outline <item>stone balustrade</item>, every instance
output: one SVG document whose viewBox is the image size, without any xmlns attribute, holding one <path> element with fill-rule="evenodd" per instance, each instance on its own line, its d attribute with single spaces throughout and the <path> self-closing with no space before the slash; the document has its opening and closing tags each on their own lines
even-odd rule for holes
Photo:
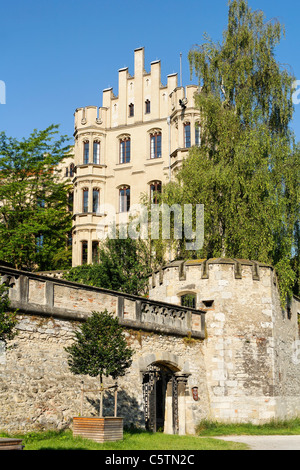
<svg viewBox="0 0 300 470">
<path fill-rule="evenodd" d="M 39 274 L 16 270 L 5 266 L 0 266 L 0 274 L 3 281 L 10 287 L 9 294 L 12 308 L 22 313 L 43 315 L 65 319 L 83 321 L 93 311 L 101 311 L 106 310 L 117 316 L 121 324 L 129 328 L 183 336 L 190 335 L 195 338 L 204 339 L 205 335 L 205 311 L 180 306 L 114 291 L 80 284 Z"/>
</svg>

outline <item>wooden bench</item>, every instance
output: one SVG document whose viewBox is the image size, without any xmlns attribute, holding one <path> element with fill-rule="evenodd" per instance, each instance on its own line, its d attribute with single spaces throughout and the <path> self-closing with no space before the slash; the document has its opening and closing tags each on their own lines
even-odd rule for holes
<svg viewBox="0 0 300 470">
<path fill-rule="evenodd" d="M 23 450 L 24 446 L 22 444 L 22 439 L 8 438 L 0 438 L 0 450 Z"/>
</svg>

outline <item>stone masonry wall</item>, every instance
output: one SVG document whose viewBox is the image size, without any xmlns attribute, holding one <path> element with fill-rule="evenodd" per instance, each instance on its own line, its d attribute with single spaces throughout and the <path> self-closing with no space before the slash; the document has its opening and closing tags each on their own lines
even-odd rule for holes
<svg viewBox="0 0 300 470">
<path fill-rule="evenodd" d="M 84 393 L 83 414 L 98 416 L 99 408 L 99 384 L 97 379 L 74 375 L 69 371 L 67 354 L 65 349 L 73 340 L 75 331 L 91 312 L 107 310 L 119 318 L 119 322 L 125 327 L 125 336 L 135 352 L 132 365 L 124 377 L 119 379 L 118 415 L 124 418 L 125 425 L 144 426 L 143 373 L 150 364 L 159 364 L 168 367 L 187 378 L 184 394 L 179 397 L 180 433 L 194 433 L 196 423 L 208 415 L 208 400 L 206 387 L 203 349 L 204 327 L 204 311 L 175 306 L 162 301 L 155 301 L 128 295 L 19 271 L 0 266 L 2 281 L 8 284 L 12 309 L 18 309 L 18 334 L 5 348 L 0 344 L 0 430 L 10 432 L 52 428 L 59 429 L 71 426 L 73 417 L 80 413 L 82 380 L 88 391 Z M 108 389 L 104 401 L 105 416 L 113 415 L 113 393 Z M 200 400 L 194 401 L 191 388 L 198 386 Z M 105 384 L 111 387 L 112 383 L 107 379 Z"/>
<path fill-rule="evenodd" d="M 85 376 L 71 375 L 67 362 L 67 355 L 64 348 L 73 342 L 74 329 L 79 323 L 66 320 L 27 315 L 19 315 L 18 334 L 8 345 L 8 349 L 0 351 L 0 394 L 1 398 L 0 417 L 0 430 L 10 433 L 49 429 L 61 429 L 72 427 L 72 417 L 80 415 L 81 405 L 81 382 L 84 381 L 84 387 L 93 391 L 84 393 L 83 413 L 88 416 L 97 416 L 99 411 L 98 379 Z M 186 396 L 186 432 L 194 432 L 195 424 L 208 415 L 208 410 L 202 344 L 202 340 L 187 343 L 185 338 L 131 330 L 127 330 L 125 335 L 128 342 L 135 350 L 133 363 L 127 374 L 118 380 L 119 387 L 118 400 L 118 415 L 124 418 L 125 426 L 145 426 L 144 417 L 142 387 L 142 372 L 148 364 L 157 362 L 173 365 L 183 372 L 189 374 Z M 104 415 L 113 416 L 114 408 L 113 395 L 108 389 L 104 399 Z M 199 386 L 200 401 L 196 402 L 192 399 L 191 386 Z M 105 386 L 114 385 L 110 380 L 105 379 Z"/>
<path fill-rule="evenodd" d="M 206 338 L 204 342 L 204 351 L 207 383 L 210 402 L 210 416 L 214 419 L 224 421 L 249 421 L 260 423 L 275 418 L 282 419 L 300 415 L 300 361 L 292 361 L 293 350 L 298 334 L 296 309 L 300 310 L 299 303 L 294 302 L 290 314 L 280 306 L 276 277 L 273 269 L 269 266 L 244 260 L 217 259 L 213 260 L 200 260 L 173 263 L 154 276 L 151 282 L 150 298 L 160 299 L 179 304 L 181 296 L 186 293 L 194 293 L 197 297 L 197 308 L 208 306 L 206 316 Z"/>
</svg>

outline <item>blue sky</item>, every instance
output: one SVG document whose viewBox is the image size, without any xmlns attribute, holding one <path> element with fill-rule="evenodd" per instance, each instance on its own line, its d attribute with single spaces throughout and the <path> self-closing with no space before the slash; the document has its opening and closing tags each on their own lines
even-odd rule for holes
<svg viewBox="0 0 300 470">
<path fill-rule="evenodd" d="M 112 86 L 117 95 L 118 69 L 129 66 L 129 72 L 133 73 L 134 49 L 145 46 L 145 69 L 150 71 L 150 61 L 161 59 L 162 82 L 166 83 L 167 74 L 180 71 L 180 53 L 182 53 L 183 84 L 197 83 L 190 76 L 187 55 L 193 45 L 201 43 L 205 31 L 215 40 L 220 40 L 227 24 L 228 0 L 190 0 L 186 2 L 175 0 L 129 1 L 84 0 L 0 0 L 0 41 L 1 45 L 0 78 L 6 85 L 6 104 L 0 104 L 0 131 L 4 130 L 7 135 L 20 139 L 28 136 L 35 128 L 41 130 L 52 124 L 60 124 L 60 132 L 72 136 L 74 127 L 73 114 L 77 107 L 102 104 L 102 90 Z M 296 78 L 300 78 L 299 49 L 299 29 L 300 3 L 295 0 L 247 0 L 251 8 L 263 10 L 267 19 L 276 18 L 286 27 L 286 37 L 276 50 L 277 60 L 283 64 L 288 64 Z M 295 108 L 294 120 L 292 124 L 297 140 L 300 140 L 300 103 Z"/>
</svg>

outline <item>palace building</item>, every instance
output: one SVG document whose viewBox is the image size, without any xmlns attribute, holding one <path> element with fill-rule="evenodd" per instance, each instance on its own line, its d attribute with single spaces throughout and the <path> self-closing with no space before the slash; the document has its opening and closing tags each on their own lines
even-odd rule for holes
<svg viewBox="0 0 300 470">
<path fill-rule="evenodd" d="M 89 106 L 76 109 L 75 113 L 74 152 L 74 164 L 69 162 L 64 175 L 73 178 L 74 187 L 73 202 L 73 266 L 92 263 L 96 259 L 99 240 L 98 228 L 105 225 L 108 205 L 114 209 L 117 223 L 121 222 L 128 214 L 130 207 L 141 202 L 141 195 L 147 194 L 155 203 L 155 195 L 161 191 L 162 185 L 171 180 L 176 170 L 191 147 L 200 143 L 200 120 L 199 111 L 195 106 L 194 96 L 198 88 L 195 84 L 186 87 L 178 86 L 178 76 L 176 72 L 167 76 L 167 85 L 161 83 L 161 64 L 159 60 L 152 61 L 149 72 L 145 70 L 144 48 L 139 48 L 134 51 L 134 75 L 130 74 L 128 68 L 119 69 L 118 88 L 118 96 L 115 95 L 112 88 L 103 90 L 102 106 Z"/>
</svg>

